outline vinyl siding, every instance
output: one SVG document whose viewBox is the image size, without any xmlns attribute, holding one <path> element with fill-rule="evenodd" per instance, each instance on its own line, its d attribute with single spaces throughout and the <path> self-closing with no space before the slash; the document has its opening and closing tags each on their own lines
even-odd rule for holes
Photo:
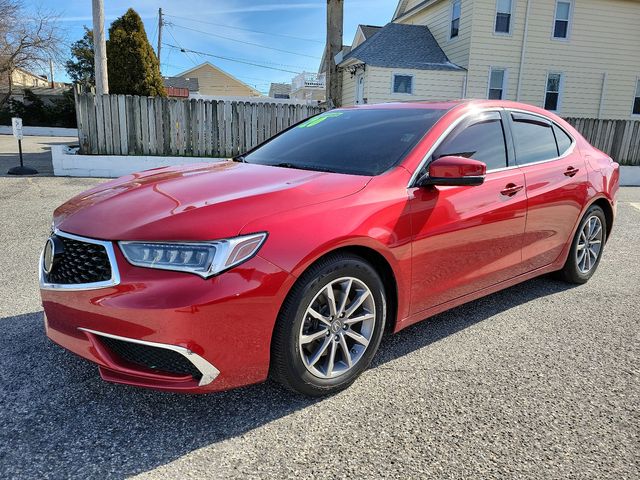
<svg viewBox="0 0 640 480">
<path fill-rule="evenodd" d="M 342 106 L 351 106 L 355 104 L 355 89 L 356 85 L 355 80 L 355 76 L 352 76 L 348 71 L 344 70 L 343 73 L 342 101 Z"/>
<path fill-rule="evenodd" d="M 396 69 L 367 66 L 365 77 L 364 96 L 368 104 L 402 101 L 419 101 L 424 100 L 441 101 L 461 98 L 465 71 L 454 72 L 450 71 Z M 413 95 L 392 93 L 393 73 L 413 75 Z M 353 105 L 355 100 L 355 79 L 346 74 L 344 78 L 343 89 L 343 106 Z"/>
<path fill-rule="evenodd" d="M 209 65 L 203 65 L 181 76 L 185 78 L 197 78 L 199 85 L 199 93 L 202 95 L 225 96 L 259 96 L 259 94 L 248 86 L 224 72 Z"/>
<path fill-rule="evenodd" d="M 469 62 L 469 57 L 470 43 L 472 35 L 472 13 L 474 4 L 473 0 L 462 0 L 461 5 L 461 14 L 459 30 L 459 36 L 453 39 L 449 39 L 451 20 L 451 0 L 439 0 L 427 6 L 404 18 L 400 18 L 397 23 L 417 25 L 426 25 L 429 29 L 451 62 L 466 68 Z"/>
<path fill-rule="evenodd" d="M 563 73 L 560 115 L 574 117 L 597 117 L 600 103 L 603 74 L 608 71 L 602 118 L 630 118 L 635 81 L 640 72 L 640 3 L 636 0 L 574 0 L 569 40 L 552 40 L 552 33 L 556 0 L 531 0 L 520 101 L 543 107 L 547 75 L 549 71 Z M 471 43 L 467 97 L 486 98 L 490 66 L 508 68 L 507 99 L 515 100 L 518 80 L 527 0 L 514 0 L 512 36 L 494 35 L 495 0 L 475 0 L 473 12 L 473 34 Z"/>
</svg>

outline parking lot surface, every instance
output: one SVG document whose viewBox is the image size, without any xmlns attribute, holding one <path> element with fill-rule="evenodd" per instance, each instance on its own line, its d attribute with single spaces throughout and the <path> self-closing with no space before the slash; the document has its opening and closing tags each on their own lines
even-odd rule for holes
<svg viewBox="0 0 640 480">
<path fill-rule="evenodd" d="M 205 396 L 183 396 L 112 385 L 100 380 L 96 367 L 46 340 L 37 285 L 37 258 L 48 233 L 53 208 L 99 179 L 39 178 L 0 178 L 0 329 L 0 478 L 203 478 L 532 478 L 630 479 L 640 477 L 640 247 L 640 187 L 621 190 L 617 223 L 596 276 L 585 286 L 571 286 L 547 277 L 535 279 L 434 317 L 384 340 L 371 368 L 348 390 L 329 398 L 312 401 L 286 392 L 271 383 Z"/>
</svg>

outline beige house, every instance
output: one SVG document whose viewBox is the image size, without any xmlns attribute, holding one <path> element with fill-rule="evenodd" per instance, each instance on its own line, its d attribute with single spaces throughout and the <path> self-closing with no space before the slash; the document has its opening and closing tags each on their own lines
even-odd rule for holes
<svg viewBox="0 0 640 480">
<path fill-rule="evenodd" d="M 207 62 L 174 76 L 186 79 L 197 79 L 198 89 L 198 94 L 202 96 L 229 97 L 258 97 L 263 95 L 260 92 L 236 78 L 219 68 L 208 62 Z"/>
<path fill-rule="evenodd" d="M 50 81 L 45 77 L 37 75 L 21 68 L 15 68 L 11 73 L 11 83 L 12 87 L 20 89 L 22 88 L 45 87 L 51 87 Z M 3 77 L 0 81 L 0 85 L 6 86 L 8 77 L 7 78 Z M 56 82 L 57 86 L 58 82 Z"/>
<path fill-rule="evenodd" d="M 464 84 L 460 96 L 468 98 L 498 98 L 520 101 L 544 107 L 566 117 L 592 117 L 614 119 L 638 118 L 640 111 L 640 0 L 399 0 L 392 23 L 427 27 L 450 62 L 466 70 Z M 440 90 L 440 84 L 421 79 L 421 74 L 417 69 L 412 72 L 415 76 L 415 90 L 406 98 L 417 99 L 432 99 Z M 345 69 L 344 104 L 354 103 L 355 89 L 349 71 Z M 368 76 L 364 75 L 365 98 L 369 101 L 387 101 L 395 99 L 391 93 L 384 98 L 366 93 Z M 391 89 L 393 80 L 387 76 L 386 88 Z M 457 83 L 457 76 L 451 76 L 451 82 Z M 381 75 L 373 75 L 379 83 Z M 377 35 L 366 41 L 363 45 L 375 39 Z"/>
</svg>

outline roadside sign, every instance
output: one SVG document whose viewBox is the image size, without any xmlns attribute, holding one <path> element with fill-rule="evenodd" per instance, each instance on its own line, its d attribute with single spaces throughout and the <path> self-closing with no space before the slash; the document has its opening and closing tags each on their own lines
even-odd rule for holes
<svg viewBox="0 0 640 480">
<path fill-rule="evenodd" d="M 12 126 L 13 136 L 17 139 L 20 163 L 20 165 L 15 167 L 10 168 L 7 173 L 10 175 L 33 175 L 38 173 L 36 169 L 24 166 L 22 150 L 22 146 L 21 142 L 23 138 L 22 119 L 17 117 L 12 117 Z"/>
<path fill-rule="evenodd" d="M 23 138 L 22 123 L 22 119 L 17 117 L 13 117 L 12 120 L 12 124 L 13 136 L 17 138 L 15 139 L 22 140 Z"/>
</svg>

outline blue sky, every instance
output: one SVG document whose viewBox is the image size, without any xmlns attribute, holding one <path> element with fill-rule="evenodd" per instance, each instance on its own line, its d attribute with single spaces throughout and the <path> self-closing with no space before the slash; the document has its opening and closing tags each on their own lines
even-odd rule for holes
<svg viewBox="0 0 640 480">
<path fill-rule="evenodd" d="M 288 82 L 296 72 L 317 70 L 324 47 L 326 0 L 298 0 L 286 2 L 271 0 L 161 0 L 154 2 L 144 0 L 129 2 L 117 0 L 105 0 L 106 27 L 131 6 L 142 16 L 150 42 L 156 47 L 158 7 L 162 7 L 169 25 L 163 29 L 163 43 L 201 52 L 271 66 L 274 70 L 194 53 L 183 53 L 178 49 L 162 45 L 162 75 L 174 75 L 205 61 L 209 61 L 263 92 L 268 92 L 269 82 Z M 345 0 L 344 43 L 351 43 L 358 24 L 384 25 L 390 20 L 396 5 L 396 0 Z M 84 25 L 91 27 L 91 2 L 87 0 L 40 0 L 36 5 L 58 12 L 69 43 L 81 37 Z M 61 80 L 68 80 L 62 68 L 57 68 L 56 77 Z"/>
</svg>

